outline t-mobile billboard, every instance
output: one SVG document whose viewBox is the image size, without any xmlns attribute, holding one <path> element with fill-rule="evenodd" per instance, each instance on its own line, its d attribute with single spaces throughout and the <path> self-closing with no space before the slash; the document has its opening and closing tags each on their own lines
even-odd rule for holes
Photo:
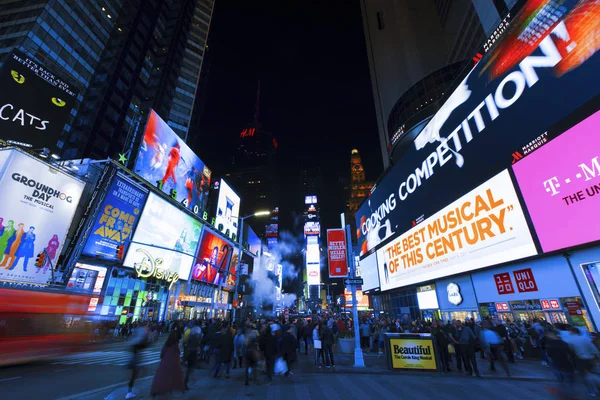
<svg viewBox="0 0 600 400">
<path fill-rule="evenodd" d="M 392 238 L 407 231 L 531 152 L 536 144 L 546 141 L 545 132 L 600 93 L 600 80 L 597 76 L 600 66 L 599 42 L 595 39 L 600 25 L 600 1 L 545 1 L 535 0 L 526 4 L 492 51 L 488 52 L 462 82 L 417 138 L 399 163 L 390 170 L 356 214 L 357 236 L 363 255 L 379 247 Z"/>
</svg>

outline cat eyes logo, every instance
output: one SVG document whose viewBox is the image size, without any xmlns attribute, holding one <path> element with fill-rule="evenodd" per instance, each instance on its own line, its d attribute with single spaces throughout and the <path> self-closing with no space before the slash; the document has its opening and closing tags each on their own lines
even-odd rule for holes
<svg viewBox="0 0 600 400">
<path fill-rule="evenodd" d="M 25 81 L 25 77 L 18 72 L 14 70 L 11 70 L 11 75 L 14 80 L 19 84 L 23 84 Z"/>
<path fill-rule="evenodd" d="M 57 97 L 52 97 L 51 101 L 52 101 L 53 104 L 59 107 L 64 107 L 66 104 L 67 103 L 63 100 Z"/>
</svg>

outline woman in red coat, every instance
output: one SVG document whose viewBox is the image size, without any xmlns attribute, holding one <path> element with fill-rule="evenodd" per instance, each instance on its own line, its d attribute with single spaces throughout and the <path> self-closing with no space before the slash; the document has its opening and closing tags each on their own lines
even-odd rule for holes
<svg viewBox="0 0 600 400">
<path fill-rule="evenodd" d="M 180 361 L 180 352 L 178 342 L 178 335 L 176 331 L 172 331 L 166 341 L 161 353 L 161 360 L 152 383 L 151 394 L 153 396 L 161 394 L 170 393 L 173 391 L 184 391 L 184 378 Z"/>
</svg>

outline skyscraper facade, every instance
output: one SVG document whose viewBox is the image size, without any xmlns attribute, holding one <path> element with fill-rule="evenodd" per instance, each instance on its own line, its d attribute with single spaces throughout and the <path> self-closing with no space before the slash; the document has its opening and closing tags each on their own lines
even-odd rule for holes
<svg viewBox="0 0 600 400">
<path fill-rule="evenodd" d="M 185 141 L 188 137 L 207 38 L 215 0 L 89 0 L 85 1 L 63 0 L 1 0 L 0 5 L 0 63 L 15 47 L 30 55 L 79 89 L 78 100 L 64 129 L 62 139 L 58 144 L 64 158 L 99 158 L 114 157 L 121 152 L 125 152 L 141 130 L 150 109 L 154 108 Z"/>
<path fill-rule="evenodd" d="M 466 67 L 465 60 L 470 60 L 485 40 L 496 28 L 504 16 L 518 0 L 473 0 L 469 1 L 431 0 L 361 0 L 362 15 L 378 126 L 380 147 L 385 169 L 392 163 L 392 152 L 402 136 L 411 134 L 413 128 L 420 127 L 437 109 L 438 103 Z"/>
<path fill-rule="evenodd" d="M 346 222 L 350 224 L 353 232 L 356 228 L 355 215 L 359 207 L 368 196 L 374 183 L 366 180 L 364 168 L 359 152 L 356 148 L 351 151 L 350 168 L 350 180 L 348 208 L 345 218 L 346 218 Z"/>
</svg>

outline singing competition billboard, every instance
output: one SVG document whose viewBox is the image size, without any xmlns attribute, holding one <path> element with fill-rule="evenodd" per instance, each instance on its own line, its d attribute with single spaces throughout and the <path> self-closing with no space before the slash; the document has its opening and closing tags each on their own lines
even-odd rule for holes
<svg viewBox="0 0 600 400">
<path fill-rule="evenodd" d="M 386 290 L 432 280 L 530 256 L 537 254 L 527 223 L 511 180 L 509 172 L 505 170 L 499 174 L 428 218 L 407 232 L 377 250 L 377 257 L 381 289 Z"/>
<path fill-rule="evenodd" d="M 465 78 L 415 140 L 400 162 L 388 171 L 356 214 L 357 237 L 361 247 L 361 256 L 377 248 L 387 239 L 407 231 L 442 208 L 510 166 L 532 150 L 532 144 L 543 140 L 546 131 L 600 93 L 600 79 L 596 78 L 600 67 L 599 43 L 595 36 L 600 24 L 598 1 L 559 1 L 537 0 L 528 2 L 514 19 L 503 36 Z"/>
<path fill-rule="evenodd" d="M 83 250 L 84 255 L 100 257 L 109 260 L 116 260 L 116 249 L 119 244 L 123 244 L 126 250 L 129 245 L 129 241 L 138 221 L 146 199 L 147 192 L 124 178 L 117 175 L 113 180 L 104 200 L 89 237 Z"/>
<path fill-rule="evenodd" d="M 206 229 L 203 235 L 194 264 L 192 275 L 192 279 L 216 285 L 222 280 L 228 267 L 230 260 L 235 252 L 234 246 Z M 233 284 L 225 285 L 228 282 L 224 282 L 224 289 L 227 285 L 227 290 L 232 290 L 235 285 L 235 278 Z M 235 269 L 237 265 L 237 254 L 235 258 L 236 262 Z"/>
<path fill-rule="evenodd" d="M 51 276 L 50 261 L 55 267 L 85 185 L 84 183 L 36 159 L 17 150 L 0 150 L 0 187 L 3 193 L 0 205 L 0 280 L 40 284 L 46 284 Z M 34 265 L 36 258 L 45 248 L 48 255 L 45 266 L 39 269 Z"/>
<path fill-rule="evenodd" d="M 170 282 L 174 282 L 178 279 L 188 280 L 202 229 L 202 223 L 150 192 L 125 258 L 123 265 L 127 267 L 135 268 L 139 275 L 161 277 Z"/>
<path fill-rule="evenodd" d="M 151 110 L 148 119 L 142 143 L 134 167 L 134 172 L 172 197 L 199 216 L 206 209 L 210 185 L 211 172 L 207 167 L 186 144 L 155 111 Z"/>
<path fill-rule="evenodd" d="M 600 232 L 596 223 L 600 217 L 600 138 L 598 130 L 600 126 L 600 111 L 598 111 L 512 166 L 543 251 L 547 252 L 599 240 Z"/>
<path fill-rule="evenodd" d="M 225 180 L 221 179 L 219 187 L 219 192 L 214 226 L 228 237 L 235 241 L 238 236 L 238 219 L 240 216 L 240 198 L 227 183 Z"/>
<path fill-rule="evenodd" d="M 0 138 L 10 143 L 24 147 L 40 149 L 45 147 L 57 151 L 57 143 L 76 101 L 78 91 L 45 67 L 15 48 L 10 56 L 6 58 L 0 73 Z"/>
</svg>

